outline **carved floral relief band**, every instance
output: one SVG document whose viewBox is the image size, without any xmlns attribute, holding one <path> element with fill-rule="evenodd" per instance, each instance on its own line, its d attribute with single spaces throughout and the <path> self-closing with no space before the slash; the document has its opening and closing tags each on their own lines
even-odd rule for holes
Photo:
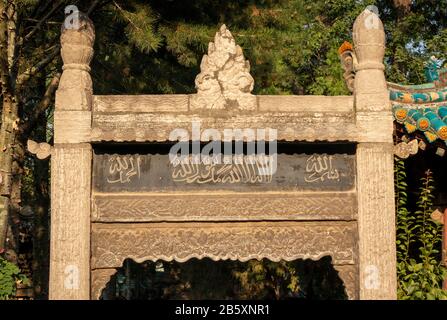
<svg viewBox="0 0 447 320">
<path fill-rule="evenodd" d="M 281 220 L 285 221 L 312 220 L 342 220 L 349 221 L 357 219 L 357 200 L 355 192 L 305 192 L 289 192 L 280 194 L 273 192 L 251 193 L 233 193 L 211 192 L 168 193 L 144 193 L 140 194 L 128 193 L 116 193 L 112 194 L 94 193 L 92 203 L 92 222 L 142 222 L 165 221 L 240 221 Z"/>
<path fill-rule="evenodd" d="M 357 226 L 356 222 L 292 222 L 282 223 L 252 222 L 248 225 L 244 223 L 191 223 L 113 224 L 94 224 L 92 231 L 92 268 L 119 268 L 127 257 L 139 262 L 150 260 L 155 261 L 159 260 L 184 262 L 192 258 L 200 259 L 206 257 L 216 260 L 227 259 L 243 261 L 266 258 L 272 261 L 303 259 L 311 258 L 316 260 L 327 255 L 331 255 L 335 264 L 354 264 L 356 260 L 356 234 Z"/>
</svg>

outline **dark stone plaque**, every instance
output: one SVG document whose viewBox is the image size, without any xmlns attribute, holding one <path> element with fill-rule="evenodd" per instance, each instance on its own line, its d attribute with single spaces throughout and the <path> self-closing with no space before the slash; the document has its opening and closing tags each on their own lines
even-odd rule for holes
<svg viewBox="0 0 447 320">
<path fill-rule="evenodd" d="M 93 182 L 94 190 L 100 192 L 146 192 L 220 190 L 253 192 L 262 191 L 311 191 L 315 190 L 328 191 L 345 191 L 353 189 L 355 184 L 355 156 L 353 152 L 337 153 L 337 149 L 326 150 L 322 148 L 301 153 L 298 145 L 292 152 L 281 153 L 280 147 L 276 158 L 269 158 L 269 162 L 265 163 L 260 159 L 247 156 L 242 156 L 237 159 L 233 156 L 231 163 L 211 163 L 202 159 L 196 163 L 192 163 L 191 158 L 183 163 L 176 162 L 172 163 L 167 152 L 155 153 L 148 147 L 130 152 L 117 152 L 116 147 L 109 150 L 105 149 L 100 151 L 95 150 L 93 161 Z M 268 171 L 275 166 L 270 166 L 271 161 L 276 161 L 276 171 Z"/>
</svg>

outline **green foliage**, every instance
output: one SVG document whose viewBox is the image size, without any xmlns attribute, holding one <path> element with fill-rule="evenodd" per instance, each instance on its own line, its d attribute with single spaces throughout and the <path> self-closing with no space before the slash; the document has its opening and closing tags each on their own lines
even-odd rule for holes
<svg viewBox="0 0 447 320">
<path fill-rule="evenodd" d="M 424 82 L 423 65 L 432 54 L 445 60 L 447 38 L 445 14 L 447 10 L 447 3 L 443 1 L 422 0 L 413 3 L 407 12 L 389 0 L 367 0 L 357 1 L 335 0 L 328 1 L 284 0 L 221 1 L 197 0 L 192 3 L 184 0 L 172 0 L 168 2 L 161 0 L 146 1 L 142 0 L 122 1 L 112 1 L 101 10 L 91 15 L 97 29 L 97 48 L 94 61 L 102 61 L 93 67 L 96 93 L 191 93 L 195 91 L 194 80 L 199 71 L 200 61 L 215 33 L 223 22 L 227 25 L 249 61 L 255 81 L 254 94 L 296 94 L 341 95 L 348 94 L 342 75 L 337 49 L 345 41 L 352 41 L 352 26 L 358 14 L 369 5 L 376 5 L 387 35 L 386 58 L 386 76 L 389 81 L 415 84 Z M 114 23 L 107 23 L 111 16 Z"/>
<path fill-rule="evenodd" d="M 16 291 L 16 287 L 17 283 L 21 282 L 25 284 L 28 283 L 28 279 L 21 273 L 19 268 L 14 264 L 8 261 L 0 256 L 0 300 L 5 300 L 14 297 Z"/>
<path fill-rule="evenodd" d="M 440 249 L 442 241 L 442 225 L 432 220 L 430 216 L 433 211 L 434 190 L 432 172 L 427 170 L 421 180 L 422 186 L 420 187 L 416 210 L 412 213 L 408 208 L 408 200 L 406 179 L 405 164 L 403 160 L 396 159 L 395 166 L 395 182 L 397 221 L 397 264 L 398 286 L 398 298 L 403 300 L 412 299 L 434 300 L 447 298 L 447 292 L 442 290 L 442 281 L 447 275 L 447 269 L 441 265 Z"/>
<path fill-rule="evenodd" d="M 101 40 L 95 53 L 95 61 L 102 61 L 92 69 L 98 93 L 111 93 L 115 90 L 124 93 L 191 93 L 195 91 L 194 78 L 199 72 L 200 62 L 219 27 L 224 23 L 228 26 L 239 45 L 243 48 L 245 57 L 250 61 L 255 82 L 254 94 L 320 94 L 337 95 L 349 93 L 345 87 L 337 51 L 342 42 L 349 39 L 354 19 L 367 4 L 336 1 L 329 3 L 318 2 L 312 3 L 300 0 L 286 1 L 256 1 L 238 2 L 201 0 L 191 3 L 179 0 L 166 1 L 151 1 L 133 0 L 125 4 L 120 1 L 113 2 L 93 18 L 97 31 L 97 38 Z M 103 21 L 109 17 L 109 10 L 114 11 L 114 24 L 102 24 L 95 21 Z M 142 25 L 145 21 L 147 33 L 139 32 L 135 33 L 135 25 Z M 131 16 L 132 12 L 140 12 L 141 17 Z"/>
<path fill-rule="evenodd" d="M 125 6 L 131 8 L 127 10 L 115 2 L 109 6 L 114 10 L 116 10 L 116 20 L 122 22 L 126 25 L 125 29 L 125 33 L 130 43 L 134 45 L 142 52 L 147 53 L 151 51 L 155 51 L 161 46 L 161 38 L 158 34 L 154 32 L 154 25 L 158 17 L 156 13 L 154 13 L 150 7 L 134 1 L 127 1 Z"/>
<path fill-rule="evenodd" d="M 257 261 L 259 260 L 250 260 L 244 265 L 241 263 L 238 270 L 233 271 L 235 278 L 239 281 L 241 288 L 240 298 L 245 299 L 256 299 L 268 297 L 273 297 L 276 299 L 280 299 L 289 296 L 297 296 L 300 291 L 299 280 L 296 268 L 293 263 L 282 261 L 277 263 L 267 260 Z"/>
<path fill-rule="evenodd" d="M 346 291 L 340 278 L 332 263 L 330 256 L 326 256 L 317 261 L 303 260 L 273 262 L 267 259 L 260 260 L 251 260 L 244 262 L 227 260 L 223 261 L 213 261 L 209 258 L 199 259 L 191 259 L 184 263 L 159 261 L 155 263 L 148 261 L 139 264 L 130 260 L 126 260 L 122 268 L 118 270 L 102 293 L 103 299 L 184 299 L 188 300 L 213 299 L 226 300 L 239 299 L 271 300 L 278 299 L 308 299 L 312 300 L 347 299 Z"/>
</svg>

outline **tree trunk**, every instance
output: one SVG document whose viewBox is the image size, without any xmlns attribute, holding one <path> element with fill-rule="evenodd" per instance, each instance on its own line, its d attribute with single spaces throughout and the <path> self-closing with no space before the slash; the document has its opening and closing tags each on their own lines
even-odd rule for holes
<svg viewBox="0 0 447 320">
<path fill-rule="evenodd" d="M 1 178 L 0 192 L 0 246 L 6 247 L 6 235 L 8 227 L 8 220 L 10 216 L 11 204 L 11 195 L 13 180 L 13 162 L 15 143 L 16 145 L 17 132 L 18 106 L 15 97 L 8 93 L 4 92 L 3 93 L 2 122 L 0 129 L 0 180 Z"/>
<path fill-rule="evenodd" d="M 0 74 L 2 101 L 2 121 L 0 129 L 0 247 L 6 247 L 6 242 L 8 226 L 8 221 L 10 217 L 11 203 L 11 196 L 13 180 L 13 161 L 15 144 L 17 135 L 18 117 L 18 103 L 17 98 L 14 94 L 14 90 L 11 81 L 11 71 L 9 62 L 14 60 L 14 53 L 13 46 L 15 46 L 15 22 L 16 14 L 12 11 L 15 7 L 14 2 L 6 4 L 4 1 L 0 1 Z"/>
</svg>

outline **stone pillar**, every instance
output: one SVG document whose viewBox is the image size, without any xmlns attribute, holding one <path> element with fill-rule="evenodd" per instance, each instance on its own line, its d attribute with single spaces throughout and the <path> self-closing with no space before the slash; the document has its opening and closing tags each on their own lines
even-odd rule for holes
<svg viewBox="0 0 447 320">
<path fill-rule="evenodd" d="M 88 139 L 91 122 L 92 84 L 89 64 L 93 56 L 94 28 L 92 22 L 85 16 L 79 13 L 68 26 L 64 24 L 61 37 L 61 52 L 64 64 L 62 77 L 56 95 L 56 103 L 54 121 L 55 142 L 51 162 L 51 242 L 50 265 L 50 299 L 90 299 L 90 210 L 92 149 Z"/>
<path fill-rule="evenodd" d="M 356 115 L 356 120 L 366 132 L 365 139 L 358 144 L 357 151 L 357 169 L 359 244 L 360 299 L 396 299 L 396 263 L 394 185 L 393 152 L 393 122 L 383 63 L 385 48 L 385 35 L 382 22 L 377 15 L 367 9 L 355 21 L 353 33 L 354 46 L 357 62 L 355 66 L 356 74 L 354 88 Z"/>
</svg>

